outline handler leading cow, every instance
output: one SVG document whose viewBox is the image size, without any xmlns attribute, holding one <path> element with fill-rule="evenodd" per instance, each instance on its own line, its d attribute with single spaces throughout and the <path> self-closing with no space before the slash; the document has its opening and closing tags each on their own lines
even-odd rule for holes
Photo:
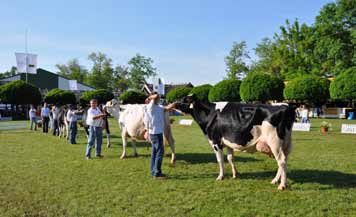
<svg viewBox="0 0 356 217">
<path fill-rule="evenodd" d="M 287 105 L 276 106 L 268 105 L 259 105 L 235 103 L 212 103 L 199 101 L 192 95 L 184 98 L 176 104 L 176 108 L 191 114 L 194 119 L 199 125 L 204 134 L 208 139 L 211 146 L 215 152 L 220 171 L 217 180 L 222 180 L 224 177 L 224 170 L 223 147 L 227 147 L 227 159 L 232 168 L 233 179 L 237 177 L 237 171 L 233 161 L 233 151 L 243 151 L 252 153 L 258 151 L 274 157 L 278 165 L 278 171 L 271 183 L 274 184 L 280 182 L 278 189 L 283 191 L 287 185 L 287 176 L 286 172 L 288 156 L 291 150 L 291 131 L 295 118 L 295 109 Z"/>
</svg>

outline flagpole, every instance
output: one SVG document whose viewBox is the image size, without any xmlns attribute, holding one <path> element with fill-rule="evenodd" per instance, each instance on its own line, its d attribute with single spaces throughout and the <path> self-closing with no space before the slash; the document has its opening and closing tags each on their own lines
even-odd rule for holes
<svg viewBox="0 0 356 217">
<path fill-rule="evenodd" d="M 28 37 L 27 39 L 28 35 L 28 31 L 26 28 L 25 35 L 25 45 L 26 61 L 26 84 L 28 81 L 28 43 L 27 45 L 28 41 L 27 43 Z"/>
</svg>

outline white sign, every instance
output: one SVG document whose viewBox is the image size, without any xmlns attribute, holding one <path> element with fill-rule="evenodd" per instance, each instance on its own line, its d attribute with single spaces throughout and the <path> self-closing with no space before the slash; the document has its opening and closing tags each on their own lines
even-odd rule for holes
<svg viewBox="0 0 356 217">
<path fill-rule="evenodd" d="M 69 80 L 69 89 L 72 90 L 78 90 L 77 80 Z"/>
<path fill-rule="evenodd" d="M 309 123 L 294 123 L 293 126 L 292 131 L 310 131 L 311 124 Z"/>
<path fill-rule="evenodd" d="M 341 131 L 341 133 L 350 134 L 356 134 L 356 124 L 342 124 Z"/>
<path fill-rule="evenodd" d="M 165 88 L 164 79 L 162 78 L 158 78 L 154 80 L 153 85 L 153 89 L 154 91 L 159 93 L 160 95 L 164 95 L 165 93 Z"/>
<path fill-rule="evenodd" d="M 179 125 L 184 125 L 188 126 L 192 125 L 193 120 L 189 119 L 182 119 L 179 121 Z"/>
<path fill-rule="evenodd" d="M 25 73 L 36 74 L 37 68 L 37 56 L 36 54 L 20 53 L 15 53 L 17 65 L 17 71 L 21 73 Z"/>
</svg>

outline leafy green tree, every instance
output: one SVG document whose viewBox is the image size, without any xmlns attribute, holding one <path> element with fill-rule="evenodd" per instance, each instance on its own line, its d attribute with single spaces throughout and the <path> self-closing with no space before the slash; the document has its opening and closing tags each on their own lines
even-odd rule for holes
<svg viewBox="0 0 356 217">
<path fill-rule="evenodd" d="M 12 66 L 10 70 L 2 73 L 0 73 L 0 79 L 3 78 L 12 76 L 17 74 L 17 68 L 14 66 Z"/>
<path fill-rule="evenodd" d="M 353 67 L 346 70 L 337 76 L 334 81 L 331 82 L 330 87 L 330 94 L 332 99 L 345 99 L 349 100 L 356 99 L 356 67 Z"/>
<path fill-rule="evenodd" d="M 240 89 L 241 81 L 236 79 L 226 79 L 228 80 L 223 80 L 216 84 L 210 89 L 208 98 L 210 102 L 228 101 L 229 102 L 237 102 L 241 100 L 240 95 Z"/>
<path fill-rule="evenodd" d="M 141 91 L 137 91 L 133 90 L 134 91 L 127 91 L 120 95 L 119 99 L 121 100 L 123 104 L 142 104 L 144 103 L 146 98 L 147 98 L 147 95 Z"/>
<path fill-rule="evenodd" d="M 38 88 L 32 85 L 21 80 L 17 80 L 19 81 L 8 82 L 10 83 L 5 84 L 0 87 L 0 101 L 3 103 L 13 104 L 16 105 L 35 104 L 39 104 L 41 101 L 41 94 Z"/>
<path fill-rule="evenodd" d="M 193 87 L 191 91 L 190 92 L 190 93 L 195 95 L 198 100 L 203 101 L 209 101 L 208 98 L 210 89 L 212 88 L 212 85 L 208 84 L 206 84 L 202 85 Z"/>
<path fill-rule="evenodd" d="M 169 102 L 173 102 L 186 96 L 191 92 L 192 88 L 188 87 L 177 87 L 169 91 L 166 95 L 166 100 Z"/>
<path fill-rule="evenodd" d="M 88 75 L 88 71 L 82 66 L 79 63 L 77 59 L 72 59 L 68 61 L 67 64 L 56 64 L 57 69 L 59 70 L 58 73 L 60 75 L 72 80 L 76 80 L 81 83 L 85 83 Z"/>
<path fill-rule="evenodd" d="M 74 93 L 70 91 L 58 89 L 59 88 L 55 88 L 55 89 L 50 90 L 46 95 L 44 99 L 45 102 L 52 104 L 66 105 L 67 104 L 75 104 L 76 102 L 77 101 Z"/>
<path fill-rule="evenodd" d="M 90 100 L 93 99 L 97 99 L 97 100 L 99 104 L 104 104 L 114 98 L 114 97 L 113 93 L 107 90 L 103 89 L 98 89 L 100 90 L 87 91 L 82 94 L 80 98 L 80 103 L 83 105 L 89 104 Z"/>
<path fill-rule="evenodd" d="M 149 77 L 157 75 L 156 74 L 156 68 L 152 67 L 153 61 L 151 58 L 147 58 L 139 54 L 136 54 L 135 56 L 130 59 L 128 63 L 130 68 L 129 74 L 130 82 L 130 87 L 131 87 L 138 90 L 142 88 L 142 86 L 146 81 Z"/>
<path fill-rule="evenodd" d="M 283 94 L 284 84 L 283 80 L 278 77 L 263 73 L 253 73 L 244 78 L 240 87 L 240 95 L 242 99 L 247 102 L 260 101 L 264 102 L 268 100 L 283 100 Z"/>
<path fill-rule="evenodd" d="M 321 78 L 316 76 L 308 75 L 310 76 L 306 76 L 298 77 L 288 82 L 284 90 L 284 95 L 285 99 L 292 100 L 301 100 L 299 101 L 305 100 L 311 102 L 320 102 L 318 101 L 329 99 L 329 88 L 330 82 L 326 79 Z"/>
<path fill-rule="evenodd" d="M 88 57 L 88 59 L 92 61 L 93 65 L 93 66 L 88 76 L 88 83 L 92 86 L 97 89 L 106 89 L 112 91 L 115 87 L 115 79 L 113 79 L 113 74 L 114 70 L 112 67 L 112 59 L 108 58 L 105 54 L 100 52 L 96 53 L 92 52 Z"/>
<path fill-rule="evenodd" d="M 115 90 L 120 94 L 127 90 L 129 88 L 130 84 L 129 73 L 130 73 L 128 67 L 120 65 L 116 66 L 114 72 L 115 86 Z"/>
<path fill-rule="evenodd" d="M 249 70 L 248 66 L 245 61 L 250 58 L 247 51 L 246 50 L 246 43 L 247 42 L 244 41 L 240 42 L 234 42 L 231 50 L 229 54 L 225 58 L 226 70 L 227 74 L 227 78 L 230 79 L 242 78 L 248 71 Z"/>
</svg>

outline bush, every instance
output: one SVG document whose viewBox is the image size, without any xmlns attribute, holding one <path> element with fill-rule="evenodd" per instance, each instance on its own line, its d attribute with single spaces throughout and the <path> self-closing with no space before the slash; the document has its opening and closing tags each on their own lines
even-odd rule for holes
<svg viewBox="0 0 356 217">
<path fill-rule="evenodd" d="M 38 88 L 32 85 L 21 80 L 17 81 L 15 81 L 5 84 L 0 87 L 0 101 L 4 103 L 15 104 L 15 105 L 28 104 L 39 104 L 41 101 L 41 94 Z"/>
<path fill-rule="evenodd" d="M 209 84 L 205 84 L 203 85 L 197 86 L 191 89 L 190 93 L 195 95 L 197 98 L 198 99 L 202 101 L 208 101 L 208 98 L 209 92 L 212 87 L 213 86 Z"/>
<path fill-rule="evenodd" d="M 240 89 L 241 81 L 240 81 L 236 79 L 226 79 L 228 80 L 223 80 L 213 86 L 209 92 L 209 96 L 208 97 L 210 102 L 216 102 L 223 101 L 236 102 L 241 100 L 239 92 L 240 92 Z"/>
<path fill-rule="evenodd" d="M 58 89 L 56 88 L 57 89 L 53 89 L 47 93 L 44 99 L 45 102 L 52 104 L 57 104 L 61 105 L 70 104 L 75 104 L 77 100 L 76 99 L 75 94 L 72 92 L 71 91 Z"/>
<path fill-rule="evenodd" d="M 166 95 L 166 100 L 169 102 L 173 102 L 186 96 L 191 92 L 192 88 L 188 87 L 178 87 L 169 91 Z"/>
<path fill-rule="evenodd" d="M 310 75 L 308 76 L 298 77 L 288 82 L 285 89 L 284 90 L 284 95 L 285 99 L 302 100 L 307 100 L 311 102 L 316 102 L 321 100 L 325 100 L 329 98 L 329 87 L 330 83 L 327 79 L 323 79 L 319 77 Z"/>
<path fill-rule="evenodd" d="M 277 77 L 262 73 L 251 73 L 242 81 L 240 89 L 240 95 L 242 99 L 247 102 L 257 101 L 278 100 L 283 100 L 283 93 L 284 85 L 283 80 Z"/>
<path fill-rule="evenodd" d="M 97 99 L 99 104 L 104 104 L 108 101 L 112 100 L 114 97 L 113 93 L 104 89 L 100 89 L 98 90 L 88 91 L 83 93 L 80 98 L 80 103 L 83 105 L 89 104 L 90 100 L 93 99 Z"/>
<path fill-rule="evenodd" d="M 330 87 L 330 94 L 332 99 L 356 99 L 356 67 L 353 67 L 346 70 L 336 77 L 335 80 L 331 82 Z"/>
<path fill-rule="evenodd" d="M 140 91 L 127 91 L 122 94 L 121 94 L 119 98 L 122 102 L 124 104 L 143 104 L 147 96 L 146 94 Z"/>
</svg>

